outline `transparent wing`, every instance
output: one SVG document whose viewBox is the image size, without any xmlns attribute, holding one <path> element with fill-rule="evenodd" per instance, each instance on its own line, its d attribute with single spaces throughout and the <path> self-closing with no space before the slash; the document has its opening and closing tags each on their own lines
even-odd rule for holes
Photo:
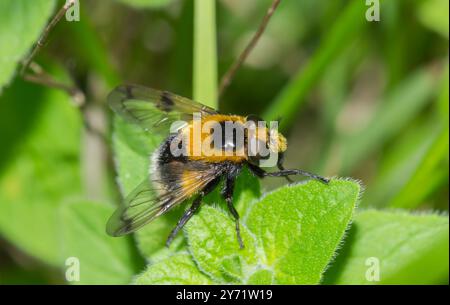
<svg viewBox="0 0 450 305">
<path fill-rule="evenodd" d="M 138 85 L 121 85 L 112 91 L 108 97 L 108 102 L 111 108 L 119 115 L 129 122 L 137 124 L 146 130 L 155 131 L 169 131 L 172 123 L 176 121 L 191 121 L 193 112 L 197 112 L 203 115 L 208 115 L 218 113 L 214 109 L 188 99 L 166 91 L 161 91 Z"/>
<path fill-rule="evenodd" d="M 118 208 L 108 221 L 106 230 L 109 235 L 114 236 L 119 236 L 133 232 L 165 213 L 178 204 L 182 202 L 201 190 L 210 182 L 216 178 L 222 173 L 209 166 L 204 166 L 200 168 L 189 165 L 186 166 L 179 162 L 174 162 L 163 165 L 161 171 L 172 177 L 166 177 L 165 181 L 174 181 L 170 185 L 164 184 L 159 180 L 146 179 L 138 186 L 126 197 L 122 206 Z M 181 184 L 179 179 L 181 172 L 183 179 Z"/>
</svg>

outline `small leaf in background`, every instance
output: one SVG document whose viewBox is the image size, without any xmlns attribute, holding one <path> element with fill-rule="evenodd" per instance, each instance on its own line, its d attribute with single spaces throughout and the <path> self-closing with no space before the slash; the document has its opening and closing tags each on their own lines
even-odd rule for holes
<svg viewBox="0 0 450 305">
<path fill-rule="evenodd" d="M 78 110 L 72 106 L 68 97 L 60 91 L 49 90 L 18 80 L 6 90 L 0 100 L 0 136 L 2 143 L 0 167 L 2 171 L 0 177 L 0 231 L 2 235 L 27 253 L 51 265 L 60 265 L 59 217 L 57 211 L 62 202 L 68 198 L 80 197 L 82 193 L 80 170 L 80 152 L 79 145 L 82 123 Z"/>
<path fill-rule="evenodd" d="M 274 284 L 274 273 L 272 270 L 261 268 L 259 268 L 251 274 L 248 278 L 246 282 L 246 284 L 253 285 L 265 285 Z"/>
<path fill-rule="evenodd" d="M 116 1 L 132 6 L 136 8 L 157 8 L 165 6 L 174 1 L 172 0 L 116 0 Z"/>
<path fill-rule="evenodd" d="M 248 227 L 256 237 L 259 243 L 264 249 L 265 259 L 261 264 L 274 272 L 275 284 L 316 284 L 320 282 L 321 276 L 339 244 L 350 221 L 359 196 L 360 188 L 359 184 L 353 181 L 337 180 L 332 180 L 328 186 L 316 181 L 311 181 L 293 186 L 286 186 L 266 195 L 261 201 L 253 205 L 246 221 Z"/>
<path fill-rule="evenodd" d="M 235 223 L 230 213 L 226 213 L 207 205 L 203 205 L 200 210 L 186 225 L 186 233 L 189 246 L 189 250 L 200 269 L 207 274 L 217 282 L 232 282 L 237 283 L 242 282 L 245 275 L 257 265 L 259 259 L 254 238 L 242 222 L 241 225 L 241 236 L 246 248 L 240 250 L 238 241 L 236 236 Z"/>
<path fill-rule="evenodd" d="M 55 4 L 55 0 L 36 0 L 32 1 L 26 0 L 1 0 L 0 5 L 0 94 L 3 87 L 8 84 L 13 75 L 16 68 L 20 60 L 24 58 L 33 45 L 37 40 L 53 11 Z"/>
<path fill-rule="evenodd" d="M 388 212 L 371 210 L 359 213 L 355 216 L 355 220 L 343 246 L 339 251 L 336 259 L 326 273 L 324 283 L 329 284 L 440 284 L 448 282 L 449 266 L 449 222 L 447 216 L 428 214 L 409 214 L 400 211 Z M 374 271 L 370 267 L 378 268 L 375 262 L 379 262 L 379 270 Z M 376 274 L 379 271 L 379 281 L 374 281 Z"/>
<path fill-rule="evenodd" d="M 72 282 L 75 284 L 126 284 L 130 282 L 134 274 L 141 269 L 142 262 L 137 253 L 131 236 L 118 238 L 108 236 L 105 232 L 105 223 L 109 216 L 114 212 L 112 206 L 89 202 L 66 203 L 61 209 L 61 219 L 63 248 L 64 258 L 73 257 L 79 259 L 80 273 L 80 282 Z"/>
<path fill-rule="evenodd" d="M 134 282 L 136 284 L 144 285 L 155 284 L 160 284 L 171 285 L 214 284 L 209 278 L 199 271 L 192 258 L 188 253 L 183 252 L 175 254 L 148 267 L 144 272 L 137 276 Z"/>
</svg>

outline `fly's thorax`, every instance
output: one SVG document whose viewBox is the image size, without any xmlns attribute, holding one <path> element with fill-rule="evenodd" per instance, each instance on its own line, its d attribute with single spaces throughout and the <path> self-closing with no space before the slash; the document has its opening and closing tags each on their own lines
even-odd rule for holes
<svg viewBox="0 0 450 305">
<path fill-rule="evenodd" d="M 277 157 L 278 153 L 283 152 L 287 148 L 286 140 L 277 130 L 277 124 L 274 129 L 272 122 L 269 129 L 264 121 L 255 122 L 240 116 L 226 115 L 212 115 L 210 116 L 195 118 L 182 128 L 174 138 L 171 144 L 171 150 L 174 156 L 186 156 L 192 160 L 203 160 L 209 162 L 217 162 L 228 161 L 237 162 L 261 160 L 271 160 Z"/>
<path fill-rule="evenodd" d="M 225 161 L 242 162 L 245 158 L 245 149 L 244 118 L 239 116 L 216 115 L 212 115 L 192 120 L 183 128 L 179 132 L 171 144 L 172 152 L 175 156 L 183 155 L 192 160 L 203 160 L 209 162 L 218 162 Z"/>
</svg>

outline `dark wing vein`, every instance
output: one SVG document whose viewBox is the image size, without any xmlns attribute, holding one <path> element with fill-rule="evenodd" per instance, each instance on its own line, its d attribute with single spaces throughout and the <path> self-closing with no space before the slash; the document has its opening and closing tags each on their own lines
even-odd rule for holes
<svg viewBox="0 0 450 305">
<path fill-rule="evenodd" d="M 186 184 L 175 184 L 164 187 L 161 181 L 146 179 L 138 186 L 126 197 L 122 206 L 116 210 L 107 223 L 107 233 L 112 236 L 119 236 L 133 232 L 165 213 L 178 204 L 182 202 L 201 190 L 210 182 L 221 174 L 212 168 L 204 168 L 199 171 L 184 171 L 184 181 L 189 182 Z"/>
<path fill-rule="evenodd" d="M 108 102 L 111 108 L 119 115 L 127 121 L 137 124 L 146 130 L 157 131 L 168 131 L 172 123 L 179 121 L 188 121 L 192 120 L 192 114 L 196 112 L 202 115 L 209 115 L 218 113 L 215 109 L 206 106 L 202 104 L 166 91 L 161 91 L 137 85 L 121 85 L 112 91 L 108 97 Z"/>
</svg>

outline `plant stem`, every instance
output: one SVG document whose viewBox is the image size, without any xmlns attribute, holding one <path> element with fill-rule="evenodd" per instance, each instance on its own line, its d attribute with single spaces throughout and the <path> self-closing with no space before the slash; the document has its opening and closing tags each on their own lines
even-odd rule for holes
<svg viewBox="0 0 450 305">
<path fill-rule="evenodd" d="M 223 95 L 225 91 L 231 83 L 238 69 L 240 68 L 256 45 L 260 38 L 264 32 L 270 19 L 274 13 L 281 1 L 282 0 L 274 0 L 260 24 L 258 29 L 254 35 L 249 43 L 241 54 L 229 69 L 224 75 L 221 81 L 219 91 L 219 98 Z"/>
<path fill-rule="evenodd" d="M 57 25 L 60 20 L 66 13 L 76 2 L 76 0 L 68 0 L 65 4 L 58 12 L 55 16 L 46 27 L 40 37 L 31 53 L 24 62 L 20 72 L 23 76 L 32 61 L 37 54 L 43 47 L 51 30 Z"/>
<path fill-rule="evenodd" d="M 217 108 L 218 104 L 217 97 L 217 48 L 216 33 L 215 0 L 195 0 L 194 9 L 194 54 L 193 77 L 193 99 L 213 108 Z"/>
</svg>

